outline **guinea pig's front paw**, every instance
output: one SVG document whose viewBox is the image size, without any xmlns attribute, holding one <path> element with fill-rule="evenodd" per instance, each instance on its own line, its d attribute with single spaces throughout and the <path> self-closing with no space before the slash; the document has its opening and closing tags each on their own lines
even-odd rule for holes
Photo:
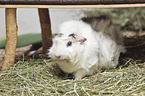
<svg viewBox="0 0 145 96">
<path fill-rule="evenodd" d="M 77 70 L 74 74 L 75 80 L 81 80 L 81 78 L 87 75 L 87 71 L 84 69 L 81 69 Z"/>
</svg>

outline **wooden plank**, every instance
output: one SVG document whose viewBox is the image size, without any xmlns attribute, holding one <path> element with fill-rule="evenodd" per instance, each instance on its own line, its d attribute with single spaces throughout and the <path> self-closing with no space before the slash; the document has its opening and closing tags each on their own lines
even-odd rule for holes
<svg viewBox="0 0 145 96">
<path fill-rule="evenodd" d="M 2 71 L 3 71 L 7 69 L 8 69 L 9 65 L 14 64 L 16 51 L 17 36 L 17 29 L 16 14 L 16 9 L 14 8 L 12 9 L 6 8 L 5 12 L 6 20 L 6 39 L 5 52 L 4 63 L 3 61 Z"/>
<path fill-rule="evenodd" d="M 48 5 L 89 5 L 104 4 L 123 4 L 138 3 L 145 3 L 145 0 L 0 0 L 0 4 L 14 4 L 19 5 L 19 4 L 23 5 L 21 4 L 25 5 L 23 4 L 28 5 L 45 5 L 43 4 Z"/>
<path fill-rule="evenodd" d="M 114 5 L 0 5 L 0 8 L 118 8 L 133 7 L 145 7 L 145 4 L 116 4 Z"/>
</svg>

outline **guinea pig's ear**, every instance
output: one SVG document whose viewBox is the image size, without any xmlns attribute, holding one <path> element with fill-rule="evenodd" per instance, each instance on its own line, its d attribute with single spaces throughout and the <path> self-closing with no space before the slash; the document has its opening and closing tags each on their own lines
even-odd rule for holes
<svg viewBox="0 0 145 96">
<path fill-rule="evenodd" d="M 75 39 L 82 44 L 83 43 L 88 40 L 84 37 L 82 36 L 76 36 Z"/>
<path fill-rule="evenodd" d="M 71 36 L 72 37 L 77 41 L 82 43 L 86 41 L 87 39 L 85 37 L 76 35 L 76 34 L 73 33 L 68 36 L 70 37 Z"/>
</svg>

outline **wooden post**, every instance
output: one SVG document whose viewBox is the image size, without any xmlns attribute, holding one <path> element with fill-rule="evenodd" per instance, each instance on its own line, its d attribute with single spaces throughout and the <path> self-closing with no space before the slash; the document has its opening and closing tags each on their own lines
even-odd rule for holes
<svg viewBox="0 0 145 96">
<path fill-rule="evenodd" d="M 47 8 L 41 9 L 42 8 L 38 8 L 39 15 L 41 27 L 42 39 L 42 40 L 43 53 L 46 53 L 48 48 L 51 47 L 52 43 L 52 38 L 51 40 L 52 36 L 51 29 L 51 24 L 50 20 L 49 11 Z"/>
<path fill-rule="evenodd" d="M 6 39 L 5 52 L 4 63 L 3 61 L 2 71 L 6 70 L 7 68 L 8 70 L 9 65 L 12 65 L 14 63 L 15 59 L 16 48 L 17 38 L 17 28 L 16 13 L 16 8 L 6 8 L 5 10 L 6 24 Z"/>
</svg>

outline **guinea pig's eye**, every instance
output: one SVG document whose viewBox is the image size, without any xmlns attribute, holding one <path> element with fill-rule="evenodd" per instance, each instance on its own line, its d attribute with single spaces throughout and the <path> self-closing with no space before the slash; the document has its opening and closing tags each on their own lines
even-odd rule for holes
<svg viewBox="0 0 145 96">
<path fill-rule="evenodd" d="M 72 45 L 72 41 L 70 41 L 67 43 L 67 47 L 71 46 Z"/>
</svg>

